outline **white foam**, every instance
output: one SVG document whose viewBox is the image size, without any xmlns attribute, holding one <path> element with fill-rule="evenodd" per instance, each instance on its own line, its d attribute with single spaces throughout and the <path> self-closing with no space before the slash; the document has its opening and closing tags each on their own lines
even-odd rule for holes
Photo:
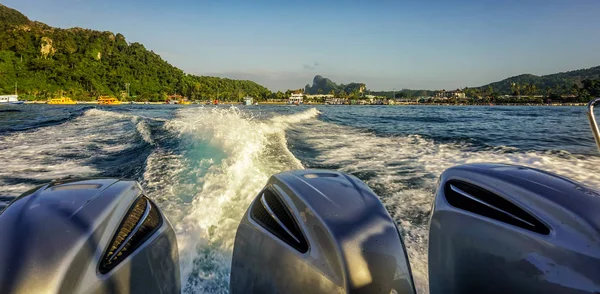
<svg viewBox="0 0 600 294">
<path fill-rule="evenodd" d="M 265 121 L 256 120 L 250 113 L 242 112 L 237 107 L 225 108 L 201 108 L 181 109 L 175 118 L 165 124 L 165 128 L 177 136 L 181 152 L 176 154 L 158 150 L 149 157 L 143 181 L 148 184 L 151 197 L 161 199 L 161 206 L 176 228 L 180 257 L 182 282 L 186 292 L 197 292 L 227 293 L 232 249 L 237 226 L 249 204 L 266 182 L 270 175 L 285 170 L 302 168 L 301 164 L 286 148 L 285 131 L 292 124 L 315 117 L 319 113 L 314 109 L 292 115 L 274 117 Z M 194 148 L 206 149 L 210 147 L 214 148 L 212 155 L 204 153 L 198 158 Z M 185 180 L 191 175 L 196 175 L 197 179 L 192 184 Z M 196 190 L 190 202 L 186 202 L 190 195 L 184 195 L 194 190 L 194 184 Z"/>
<path fill-rule="evenodd" d="M 110 154 L 124 150 L 130 147 L 132 133 L 126 129 L 126 125 L 131 123 L 132 116 L 123 115 L 96 109 L 89 109 L 81 116 L 59 125 L 39 128 L 29 132 L 19 132 L 0 137 L 0 161 L 4 165 L 0 172 L 0 191 L 4 194 L 15 195 L 32 188 L 35 184 L 27 184 L 13 185 L 11 179 L 36 180 L 40 182 L 61 178 L 71 175 L 79 177 L 91 176 L 97 174 L 98 170 L 89 165 L 89 160 L 94 157 L 101 156 L 110 156 Z"/>
<path fill-rule="evenodd" d="M 140 135 L 141 135 L 143 140 L 148 143 L 154 145 L 155 143 L 151 135 L 150 130 L 146 121 L 139 118 L 138 116 L 131 120 L 136 124 L 136 129 Z"/>
<path fill-rule="evenodd" d="M 320 153 L 313 161 L 322 166 L 339 166 L 341 171 L 365 175 L 368 179 L 366 184 L 379 191 L 384 191 L 380 196 L 393 218 L 401 225 L 419 294 L 428 292 L 427 254 L 428 218 L 436 182 L 440 174 L 446 169 L 455 165 L 480 162 L 518 164 L 547 170 L 582 182 L 596 188 L 600 182 L 600 157 L 584 157 L 563 152 L 558 153 L 544 152 L 516 152 L 514 148 L 498 148 L 486 151 L 469 151 L 471 146 L 454 144 L 442 144 L 414 135 L 399 137 L 381 137 L 351 128 L 314 120 L 297 128 L 303 141 Z"/>
</svg>

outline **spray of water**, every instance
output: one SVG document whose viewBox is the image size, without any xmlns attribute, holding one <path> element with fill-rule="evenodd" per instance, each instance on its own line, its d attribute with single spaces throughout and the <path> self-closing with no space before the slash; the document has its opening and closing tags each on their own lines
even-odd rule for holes
<svg viewBox="0 0 600 294">
<path fill-rule="evenodd" d="M 92 160 L 100 160 L 114 157 L 118 154 L 130 148 L 138 141 L 137 136 L 150 140 L 144 120 L 132 115 L 126 115 L 95 109 L 88 109 L 83 115 L 59 125 L 39 128 L 33 131 L 13 133 L 5 136 L 0 136 L 0 161 L 4 167 L 0 171 L 0 186 L 3 194 L 16 195 L 29 189 L 38 184 L 72 175 L 79 177 L 91 176 L 99 174 L 99 170 L 89 163 Z M 141 133 L 131 132 L 133 127 Z"/>
<path fill-rule="evenodd" d="M 591 186 L 597 186 L 600 181 L 600 157 L 584 157 L 563 151 L 555 152 L 519 152 L 515 149 L 504 147 L 485 150 L 475 150 L 472 146 L 457 144 L 443 144 L 417 135 L 382 137 L 363 131 L 348 127 L 312 120 L 296 128 L 299 138 L 317 152 L 317 156 L 312 160 L 316 167 L 334 167 L 342 171 L 355 174 L 362 179 L 378 193 L 390 213 L 402 229 L 418 293 L 428 293 L 427 243 L 429 215 L 437 178 L 446 169 L 455 165 L 482 162 L 515 164 L 533 167 L 553 172 L 582 182 Z"/>
<path fill-rule="evenodd" d="M 278 116 L 265 120 L 256 120 L 252 114 L 233 108 L 198 108 L 182 110 L 165 125 L 166 129 L 177 137 L 179 144 L 178 152 L 158 150 L 149 157 L 144 175 L 144 182 L 151 197 L 157 199 L 176 229 L 180 254 L 182 283 L 185 293 L 227 293 L 233 243 L 237 226 L 247 207 L 272 174 L 285 170 L 302 168 L 302 164 L 289 152 L 284 131 L 294 124 L 317 116 L 318 112 L 315 108 L 294 115 Z"/>
</svg>

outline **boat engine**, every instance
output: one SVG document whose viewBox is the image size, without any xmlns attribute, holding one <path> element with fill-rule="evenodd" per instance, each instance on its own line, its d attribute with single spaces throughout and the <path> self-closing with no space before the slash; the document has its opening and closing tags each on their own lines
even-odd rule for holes
<svg viewBox="0 0 600 294">
<path fill-rule="evenodd" d="M 430 293 L 598 293 L 600 289 L 600 193 L 572 180 L 540 170 L 519 166 L 496 164 L 473 164 L 450 168 L 442 174 L 433 205 L 430 223 L 428 258 L 429 270 Z"/>
<path fill-rule="evenodd" d="M 334 171 L 312 170 L 297 170 L 278 174 L 271 177 L 266 186 L 258 195 L 243 217 L 236 234 L 230 280 L 230 293 L 415 293 L 408 260 L 401 237 L 394 222 L 378 198 L 365 184 L 355 177 Z"/>
<path fill-rule="evenodd" d="M 156 205 L 144 195 L 139 185 L 134 181 L 111 179 L 90 179 L 53 182 L 26 192 L 10 203 L 0 215 L 0 293 L 180 293 L 179 261 L 176 238 L 172 227 Z"/>
<path fill-rule="evenodd" d="M 429 281 L 431 293 L 599 293 L 600 287 L 600 193 L 574 181 L 539 170 L 518 166 L 495 164 L 473 164 L 450 168 L 442 174 L 432 207 L 429 240 Z M 320 170 L 298 170 L 274 175 L 249 207 L 238 228 L 234 248 L 229 293 L 416 293 L 406 251 L 395 224 L 376 195 L 356 177 L 337 172 Z"/>
</svg>

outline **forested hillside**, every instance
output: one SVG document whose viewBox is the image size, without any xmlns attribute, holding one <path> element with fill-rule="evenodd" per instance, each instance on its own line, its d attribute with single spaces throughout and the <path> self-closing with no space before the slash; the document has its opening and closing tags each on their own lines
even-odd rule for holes
<svg viewBox="0 0 600 294">
<path fill-rule="evenodd" d="M 577 94 L 577 88 L 581 88 L 586 80 L 592 81 L 600 79 L 600 66 L 590 68 L 539 76 L 528 74 L 524 74 L 512 77 L 480 87 L 481 88 L 487 88 L 490 86 L 497 92 L 504 94 L 511 94 L 518 91 L 520 92 L 524 90 L 530 92 L 535 92 L 541 94 L 545 94 L 548 92 L 559 94 Z"/>
<path fill-rule="evenodd" d="M 238 99 L 248 94 L 257 98 L 267 98 L 272 94 L 268 89 L 251 81 L 245 81 L 189 75 L 165 61 L 158 55 L 138 43 L 128 43 L 123 35 L 78 28 L 64 29 L 54 28 L 42 23 L 31 21 L 21 13 L 0 4 L 0 73 L 0 94 L 12 94 L 17 86 L 20 97 L 28 99 L 46 99 L 63 94 L 79 100 L 92 100 L 101 95 L 113 95 L 118 96 L 126 92 L 126 84 L 129 84 L 129 92 L 133 100 L 163 101 L 169 94 L 182 94 L 194 99 L 216 98 L 218 92 L 221 99 Z"/>
</svg>

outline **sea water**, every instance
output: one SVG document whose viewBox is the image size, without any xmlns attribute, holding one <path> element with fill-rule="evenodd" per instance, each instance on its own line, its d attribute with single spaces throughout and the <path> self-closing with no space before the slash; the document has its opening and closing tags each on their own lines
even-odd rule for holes
<svg viewBox="0 0 600 294">
<path fill-rule="evenodd" d="M 378 195 L 401 229 L 419 293 L 427 293 L 427 248 L 428 220 L 436 180 L 444 169 L 461 163 L 490 162 L 524 165 L 544 169 L 582 182 L 596 188 L 600 188 L 600 160 L 582 107 L 540 107 L 360 106 L 225 106 L 127 105 L 103 107 L 80 106 L 21 105 L 0 107 L 0 201 L 6 201 L 36 185 L 67 176 L 98 176 L 131 178 L 139 181 L 147 193 L 163 210 L 175 228 L 179 246 L 182 287 L 186 293 L 227 293 L 232 250 L 236 228 L 247 207 L 272 174 L 285 170 L 307 168 L 328 168 L 350 173 L 366 182 Z"/>
</svg>

